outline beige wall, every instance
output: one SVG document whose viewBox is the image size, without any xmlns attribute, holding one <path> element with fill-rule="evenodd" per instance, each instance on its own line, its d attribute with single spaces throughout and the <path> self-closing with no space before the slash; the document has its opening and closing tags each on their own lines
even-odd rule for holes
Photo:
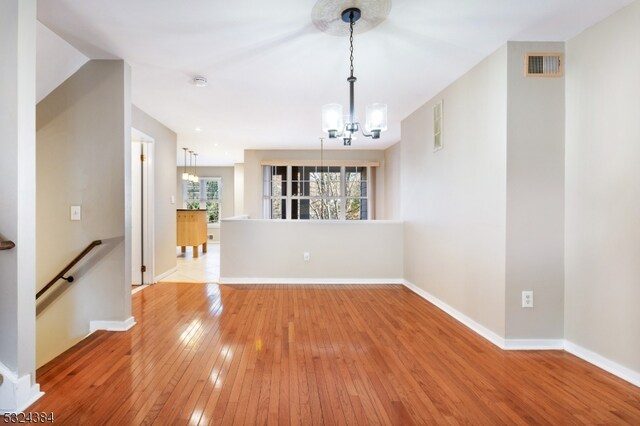
<svg viewBox="0 0 640 426">
<path fill-rule="evenodd" d="M 102 239 L 103 243 L 72 271 L 76 280 L 71 286 L 62 281 L 38 306 L 37 327 L 37 364 L 42 365 L 89 334 L 90 320 L 123 321 L 131 316 L 130 236 L 126 226 L 130 224 L 130 193 L 126 188 L 126 174 L 130 172 L 131 117 L 129 84 L 130 68 L 122 61 L 98 61 L 89 62 L 37 105 L 37 258 L 37 288 L 41 288 L 93 240 Z M 69 205 L 82 205 L 82 221 L 70 221 Z"/>
<path fill-rule="evenodd" d="M 0 385 L 0 414 L 5 410 L 22 411 L 27 399 L 34 396 L 29 389 L 35 378 L 35 336 L 34 299 L 35 277 L 34 264 L 36 235 L 35 222 L 35 120 L 36 0 L 7 0 L 0 2 L 0 198 L 0 240 L 12 240 L 17 245 L 12 250 L 0 251 L 0 370 L 4 380 Z M 26 389 L 17 386 L 13 379 L 25 377 Z"/>
<path fill-rule="evenodd" d="M 564 78 L 525 78 L 523 69 L 524 57 L 527 52 L 564 52 L 564 43 L 508 42 L 507 129 L 507 190 L 506 243 L 506 338 L 527 339 L 559 339 L 563 338 L 564 272 L 563 259 L 564 187 Z M 522 290 L 534 290 L 534 309 L 522 309 Z"/>
<path fill-rule="evenodd" d="M 234 216 L 239 216 L 245 214 L 244 203 L 244 164 L 239 163 L 234 165 Z"/>
<path fill-rule="evenodd" d="M 384 208 L 383 215 L 379 218 L 390 220 L 399 220 L 402 218 L 401 203 L 401 143 L 399 142 L 384 150 L 385 165 L 384 184 Z"/>
<path fill-rule="evenodd" d="M 634 3 L 566 43 L 567 70 L 566 75 L 566 199 L 565 250 L 565 339 L 640 373 L 640 250 L 640 93 L 640 1 Z"/>
<path fill-rule="evenodd" d="M 320 150 L 245 150 L 244 157 L 244 213 L 255 219 L 263 218 L 263 174 L 261 160 L 320 160 Z M 376 186 L 374 210 L 374 218 L 378 218 L 377 211 L 384 211 L 384 150 L 362 150 L 345 148 L 338 150 L 324 150 L 324 161 L 339 160 L 370 161 L 377 161 L 381 164 L 375 171 L 373 178 Z"/>
<path fill-rule="evenodd" d="M 402 187 L 401 195 L 402 217 L 405 222 L 404 253 L 404 271 L 406 279 L 500 336 L 505 336 L 505 276 L 507 109 L 507 47 L 503 46 L 433 99 L 402 121 L 401 175 Z M 443 149 L 433 152 L 433 140 L 432 107 L 439 99 L 443 99 Z"/>
<path fill-rule="evenodd" d="M 171 204 L 171 197 L 176 197 L 176 188 L 175 184 L 176 178 L 176 152 L 177 134 L 138 108 L 133 105 L 132 110 L 132 127 L 153 138 L 154 152 L 154 241 L 155 263 L 155 275 L 159 276 L 176 267 L 176 256 L 175 252 L 176 238 L 176 220 L 175 211 L 177 202 Z"/>
<path fill-rule="evenodd" d="M 387 221 L 309 221 L 235 220 L 224 220 L 221 227 L 223 242 L 221 249 L 220 269 L 221 282 L 246 282 L 252 279 L 262 282 L 333 282 L 363 282 L 378 281 L 387 283 L 391 281 L 401 282 L 402 274 L 402 223 Z M 310 261 L 304 261 L 303 252 L 310 253 Z"/>
</svg>

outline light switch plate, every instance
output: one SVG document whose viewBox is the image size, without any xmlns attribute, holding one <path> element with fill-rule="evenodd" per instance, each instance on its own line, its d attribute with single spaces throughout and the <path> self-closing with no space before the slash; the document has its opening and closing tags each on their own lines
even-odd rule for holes
<svg viewBox="0 0 640 426">
<path fill-rule="evenodd" d="M 81 219 L 81 206 L 70 206 L 70 219 L 73 221 L 80 221 Z"/>
</svg>

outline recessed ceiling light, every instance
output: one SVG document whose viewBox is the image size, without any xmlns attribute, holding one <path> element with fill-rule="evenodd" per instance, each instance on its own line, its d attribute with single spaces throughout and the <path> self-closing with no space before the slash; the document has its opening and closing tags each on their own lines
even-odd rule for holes
<svg viewBox="0 0 640 426">
<path fill-rule="evenodd" d="M 200 76 L 198 76 L 193 78 L 193 84 L 198 87 L 206 87 L 208 83 L 208 82 L 207 78 Z"/>
<path fill-rule="evenodd" d="M 201 130 L 201 128 L 200 127 L 196 127 L 195 130 L 196 132 L 200 132 Z"/>
<path fill-rule="evenodd" d="M 214 147 L 218 147 L 220 145 L 218 143 L 214 143 Z"/>
</svg>

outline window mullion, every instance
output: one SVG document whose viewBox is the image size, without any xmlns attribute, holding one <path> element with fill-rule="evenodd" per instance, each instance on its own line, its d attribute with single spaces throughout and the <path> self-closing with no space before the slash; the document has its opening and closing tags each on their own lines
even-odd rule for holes
<svg viewBox="0 0 640 426">
<path fill-rule="evenodd" d="M 286 179 L 286 189 L 287 193 L 286 198 L 286 219 L 291 219 L 292 209 L 292 166 L 288 164 L 287 168 Z"/>
<path fill-rule="evenodd" d="M 346 171 L 345 166 L 341 166 L 340 169 L 340 202 L 341 206 L 340 213 L 340 220 L 346 220 L 346 193 L 347 189 L 346 184 Z"/>
</svg>

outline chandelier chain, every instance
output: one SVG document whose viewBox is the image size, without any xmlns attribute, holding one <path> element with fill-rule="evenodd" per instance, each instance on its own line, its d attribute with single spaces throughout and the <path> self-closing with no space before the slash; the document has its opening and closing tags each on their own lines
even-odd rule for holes
<svg viewBox="0 0 640 426">
<path fill-rule="evenodd" d="M 353 79 L 354 73 L 354 66 L 353 64 L 354 58 L 353 51 L 354 53 L 353 42 L 353 31 L 355 23 L 353 17 L 353 12 L 351 12 L 350 19 L 350 68 L 351 76 Z"/>
</svg>

